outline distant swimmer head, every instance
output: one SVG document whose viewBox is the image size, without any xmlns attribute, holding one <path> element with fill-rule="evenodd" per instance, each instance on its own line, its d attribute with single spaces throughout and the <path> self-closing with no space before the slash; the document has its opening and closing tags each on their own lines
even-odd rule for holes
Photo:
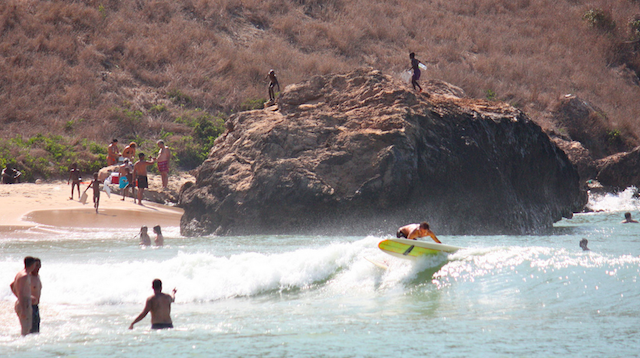
<svg viewBox="0 0 640 358">
<path fill-rule="evenodd" d="M 587 247 L 588 241 L 586 238 L 584 238 L 580 241 L 579 245 L 583 250 L 584 251 L 588 251 L 591 250 Z"/>
<path fill-rule="evenodd" d="M 631 213 L 629 212 L 628 212 L 624 213 L 624 215 L 625 219 L 630 220 L 631 218 Z"/>
<path fill-rule="evenodd" d="M 157 225 L 153 227 L 153 232 L 157 234 L 161 234 L 161 229 L 160 225 Z"/>
<path fill-rule="evenodd" d="M 420 229 L 426 230 L 430 230 L 430 227 L 428 223 L 426 222 L 422 222 L 420 225 Z"/>
<path fill-rule="evenodd" d="M 411 52 L 409 56 L 411 58 L 409 59 L 414 59 L 415 57 L 415 53 L 413 52 Z"/>
<path fill-rule="evenodd" d="M 146 226 L 142 226 L 141 229 L 141 233 L 146 233 L 148 231 L 148 227 Z"/>
</svg>

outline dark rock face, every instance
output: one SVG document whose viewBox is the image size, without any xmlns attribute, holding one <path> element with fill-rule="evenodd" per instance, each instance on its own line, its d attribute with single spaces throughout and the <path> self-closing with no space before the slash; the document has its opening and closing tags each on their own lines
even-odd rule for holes
<svg viewBox="0 0 640 358">
<path fill-rule="evenodd" d="M 630 152 L 620 153 L 603 159 L 599 161 L 601 168 L 596 179 L 604 186 L 609 187 L 614 190 L 623 190 L 631 186 L 640 187 L 640 146 Z"/>
<path fill-rule="evenodd" d="M 486 233 L 523 233 L 549 227 L 563 217 L 569 217 L 586 203 L 586 194 L 580 190 L 578 173 L 562 151 L 522 112 L 503 103 L 466 99 L 459 88 L 437 81 L 425 82 L 423 86 L 430 95 L 418 94 L 378 71 L 364 69 L 343 75 L 317 76 L 304 83 L 288 86 L 279 98 L 279 111 L 261 110 L 239 113 L 229 120 L 226 133 L 217 140 L 208 158 L 198 170 L 196 184 L 181 190 L 179 203 L 185 210 L 180 229 L 184 235 L 216 234 L 220 235 L 301 233 L 308 234 L 345 234 L 394 233 L 399 225 L 427 220 L 437 234 Z"/>
</svg>

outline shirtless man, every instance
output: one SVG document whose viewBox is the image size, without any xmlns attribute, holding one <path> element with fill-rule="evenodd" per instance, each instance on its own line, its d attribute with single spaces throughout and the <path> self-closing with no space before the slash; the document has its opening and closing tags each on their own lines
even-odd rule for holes
<svg viewBox="0 0 640 358">
<path fill-rule="evenodd" d="M 34 269 L 31 273 L 31 285 L 32 323 L 32 327 L 30 333 L 40 333 L 40 325 L 39 302 L 41 294 L 42 286 L 41 279 L 40 281 L 39 271 L 41 267 L 41 261 L 39 258 L 35 258 L 36 265 Z"/>
<path fill-rule="evenodd" d="M 139 160 L 134 165 L 133 178 L 134 182 L 137 178 L 138 194 L 138 204 L 143 206 L 142 201 L 143 193 L 145 188 L 148 188 L 147 166 L 151 165 L 155 163 L 155 159 L 152 157 L 150 161 L 145 160 L 145 153 L 139 153 Z M 135 204 L 135 197 L 134 202 Z"/>
<path fill-rule="evenodd" d="M 157 145 L 160 149 L 156 161 L 157 161 L 158 169 L 160 172 L 162 180 L 162 184 L 163 188 L 167 188 L 168 184 L 169 162 L 171 155 L 170 149 L 164 145 L 164 141 L 160 140 L 157 143 Z"/>
<path fill-rule="evenodd" d="M 156 278 L 151 284 L 155 294 L 147 298 L 146 304 L 143 310 L 130 325 L 129 329 L 134 329 L 134 324 L 140 321 L 151 311 L 151 317 L 152 329 L 160 329 L 173 328 L 172 321 L 170 315 L 171 309 L 171 305 L 175 300 L 176 289 L 174 288 L 171 295 L 162 293 L 162 281 Z"/>
<path fill-rule="evenodd" d="M 436 236 L 430 229 L 428 223 L 424 222 L 420 224 L 410 224 L 402 227 L 398 229 L 397 234 L 397 238 L 405 238 L 411 240 L 417 240 L 417 238 L 429 236 L 437 243 L 441 243 Z"/>
<path fill-rule="evenodd" d="M 118 144 L 118 140 L 117 139 L 113 139 L 111 144 L 108 146 L 107 163 L 108 166 L 114 165 L 118 162 L 118 158 L 120 155 L 119 149 L 117 145 Z"/>
<path fill-rule="evenodd" d="M 32 328 L 32 307 L 31 284 L 31 272 L 36 268 L 36 259 L 27 255 L 24 259 L 25 268 L 18 273 L 15 277 L 14 282 L 10 284 L 11 290 L 17 298 L 17 302 L 15 304 L 15 312 L 17 313 L 21 326 L 21 333 L 23 336 L 29 334 Z"/>
</svg>

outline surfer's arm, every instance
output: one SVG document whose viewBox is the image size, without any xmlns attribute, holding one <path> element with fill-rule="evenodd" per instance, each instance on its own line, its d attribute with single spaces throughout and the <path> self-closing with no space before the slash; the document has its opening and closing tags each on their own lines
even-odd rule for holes
<svg viewBox="0 0 640 358">
<path fill-rule="evenodd" d="M 429 230 L 428 234 L 436 243 L 440 243 L 441 245 L 441 243 L 434 233 L 430 231 Z"/>
</svg>

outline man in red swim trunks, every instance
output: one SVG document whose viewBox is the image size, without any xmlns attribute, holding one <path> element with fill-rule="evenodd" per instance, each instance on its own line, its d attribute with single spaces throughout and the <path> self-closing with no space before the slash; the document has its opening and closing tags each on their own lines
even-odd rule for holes
<svg viewBox="0 0 640 358">
<path fill-rule="evenodd" d="M 164 141 L 160 140 L 157 143 L 157 145 L 160 149 L 158 155 L 156 159 L 159 171 L 161 175 L 163 188 L 166 188 L 168 186 L 168 182 L 169 162 L 171 155 L 170 149 L 164 145 Z"/>
</svg>

